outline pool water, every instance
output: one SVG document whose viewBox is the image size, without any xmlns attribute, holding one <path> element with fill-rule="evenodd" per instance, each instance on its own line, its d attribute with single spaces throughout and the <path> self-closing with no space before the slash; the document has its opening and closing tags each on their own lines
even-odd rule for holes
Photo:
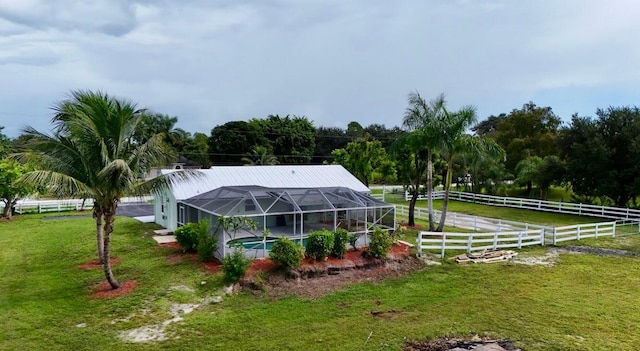
<svg viewBox="0 0 640 351">
<path fill-rule="evenodd" d="M 245 237 L 241 238 L 233 239 L 227 242 L 228 247 L 233 247 L 238 244 L 242 245 L 245 250 L 261 250 L 265 248 L 265 244 L 261 238 L 253 237 Z M 273 244 L 279 237 L 266 237 L 266 249 L 271 251 Z M 302 238 L 302 246 L 306 245 L 306 238 Z M 296 243 L 300 243 L 300 239 L 298 238 L 296 239 L 291 239 Z"/>
</svg>

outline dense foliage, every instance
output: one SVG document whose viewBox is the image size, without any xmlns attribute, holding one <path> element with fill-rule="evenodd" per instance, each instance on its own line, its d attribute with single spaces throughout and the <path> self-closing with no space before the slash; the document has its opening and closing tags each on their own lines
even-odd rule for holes
<svg viewBox="0 0 640 351">
<path fill-rule="evenodd" d="M 338 228 L 334 233 L 334 241 L 331 253 L 334 256 L 341 259 L 343 258 L 346 251 L 346 245 L 349 239 L 349 234 L 347 230 L 342 228 Z"/>
<path fill-rule="evenodd" d="M 334 244 L 334 233 L 331 232 L 325 229 L 313 232 L 308 236 L 305 247 L 305 253 L 309 258 L 317 260 L 323 260 L 327 258 L 331 252 L 333 248 Z"/>
<path fill-rule="evenodd" d="M 393 240 L 391 236 L 388 232 L 376 227 L 370 234 L 370 242 L 366 252 L 367 255 L 378 258 L 385 258 L 388 252 L 391 248 L 393 244 Z"/>
<path fill-rule="evenodd" d="M 248 270 L 251 265 L 251 260 L 245 257 L 241 248 L 235 248 L 232 253 L 226 255 L 223 260 L 222 265 L 222 269 L 224 273 L 224 280 L 229 283 L 234 283 L 238 281 L 246 274 Z"/>
<path fill-rule="evenodd" d="M 289 268 L 294 268 L 300 265 L 304 256 L 302 245 L 297 244 L 287 237 L 279 237 L 274 243 L 269 253 L 269 256 L 272 261 L 277 264 Z"/>
</svg>

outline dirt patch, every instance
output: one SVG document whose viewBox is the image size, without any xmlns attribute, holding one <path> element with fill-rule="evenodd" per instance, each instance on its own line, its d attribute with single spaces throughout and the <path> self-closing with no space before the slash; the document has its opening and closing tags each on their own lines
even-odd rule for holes
<svg viewBox="0 0 640 351">
<path fill-rule="evenodd" d="M 214 274 L 220 272 L 222 269 L 222 264 L 220 261 L 214 260 L 216 261 L 208 262 L 203 262 L 203 264 L 207 272 Z M 196 254 L 196 259 L 198 259 L 197 256 Z"/>
<path fill-rule="evenodd" d="M 587 246 L 565 246 L 560 249 L 568 251 L 581 253 L 594 254 L 600 256 L 636 256 L 634 257 L 640 256 L 640 254 L 632 251 L 613 249 L 599 248 Z"/>
<path fill-rule="evenodd" d="M 515 347 L 511 341 L 507 340 L 483 339 L 477 336 L 469 338 L 449 338 L 447 337 L 433 340 L 419 341 L 407 341 L 402 351 L 444 351 L 453 350 L 460 351 L 464 350 L 489 351 L 521 351 L 521 349 Z"/>
<path fill-rule="evenodd" d="M 423 263 L 410 255 L 408 246 L 400 244 L 393 247 L 386 260 L 364 257 L 362 251 L 348 251 L 343 259 L 331 258 L 325 261 L 316 261 L 305 259 L 301 265 L 294 270 L 285 270 L 274 265 L 269 259 L 257 260 L 258 264 L 269 269 L 265 270 L 254 269 L 250 275 L 241 281 L 242 286 L 255 292 L 276 299 L 286 296 L 293 295 L 314 299 L 323 296 L 332 291 L 340 289 L 352 284 L 362 282 L 376 282 L 389 277 L 398 276 L 423 268 Z M 255 274 L 260 271 L 265 273 Z"/>
<path fill-rule="evenodd" d="M 100 263 L 98 259 L 94 260 L 92 260 L 77 266 L 81 269 L 91 270 L 92 269 L 102 269 L 104 265 Z M 110 258 L 110 263 L 112 267 L 122 261 L 120 258 Z"/>
<path fill-rule="evenodd" d="M 89 297 L 94 298 L 112 298 L 126 295 L 132 292 L 137 287 L 138 283 L 132 279 L 131 281 L 127 281 L 121 282 L 121 287 L 117 289 L 113 289 L 107 281 L 101 283 L 97 285 L 94 293 Z"/>
<path fill-rule="evenodd" d="M 160 243 L 159 246 L 167 247 L 169 248 L 178 249 L 182 250 L 182 248 L 179 243 L 175 242 L 170 242 L 166 243 Z"/>
</svg>

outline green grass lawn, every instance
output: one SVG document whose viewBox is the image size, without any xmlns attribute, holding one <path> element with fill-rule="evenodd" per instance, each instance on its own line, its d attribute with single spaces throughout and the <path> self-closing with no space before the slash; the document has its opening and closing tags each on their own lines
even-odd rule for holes
<svg viewBox="0 0 640 351">
<path fill-rule="evenodd" d="M 168 340 L 156 343 L 144 344 L 123 343 L 117 336 L 120 331 L 160 322 L 168 318 L 171 304 L 198 302 L 202 297 L 217 293 L 222 286 L 221 274 L 208 274 L 200 264 L 188 260 L 170 264 L 165 257 L 175 251 L 155 245 L 151 238 L 154 225 L 138 223 L 128 218 L 118 218 L 113 236 L 113 256 L 123 260 L 113 268 L 120 280 L 137 280 L 138 288 L 129 295 L 111 299 L 91 299 L 92 286 L 104 280 L 101 270 L 81 270 L 78 265 L 95 258 L 94 223 L 90 218 L 48 221 L 43 220 L 44 215 L 24 215 L 11 222 L 0 223 L 0 350 L 210 350 L 400 350 L 404 340 L 449 335 L 486 335 L 497 338 L 509 338 L 526 350 L 633 350 L 640 344 L 640 322 L 640 258 L 602 257 L 591 255 L 562 254 L 556 266 L 545 267 L 510 264 L 459 266 L 450 263 L 376 283 L 357 284 L 315 300 L 292 297 L 275 300 L 246 293 L 224 298 L 223 303 L 206 305 L 167 327 Z M 640 235 L 597 241 L 603 245 L 640 251 Z M 544 248 L 524 250 L 523 255 L 543 254 Z M 192 288 L 193 292 L 171 289 L 180 285 Z M 375 317 L 370 311 L 386 312 Z"/>
</svg>

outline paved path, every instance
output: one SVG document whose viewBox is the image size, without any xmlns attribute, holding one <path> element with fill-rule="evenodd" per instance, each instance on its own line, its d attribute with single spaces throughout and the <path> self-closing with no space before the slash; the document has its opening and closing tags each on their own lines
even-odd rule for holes
<svg viewBox="0 0 640 351">
<path fill-rule="evenodd" d="M 154 213 L 153 205 L 149 204 L 146 202 L 124 202 L 119 204 L 117 210 L 116 214 L 120 216 L 135 217 L 139 217 L 152 216 Z"/>
</svg>

